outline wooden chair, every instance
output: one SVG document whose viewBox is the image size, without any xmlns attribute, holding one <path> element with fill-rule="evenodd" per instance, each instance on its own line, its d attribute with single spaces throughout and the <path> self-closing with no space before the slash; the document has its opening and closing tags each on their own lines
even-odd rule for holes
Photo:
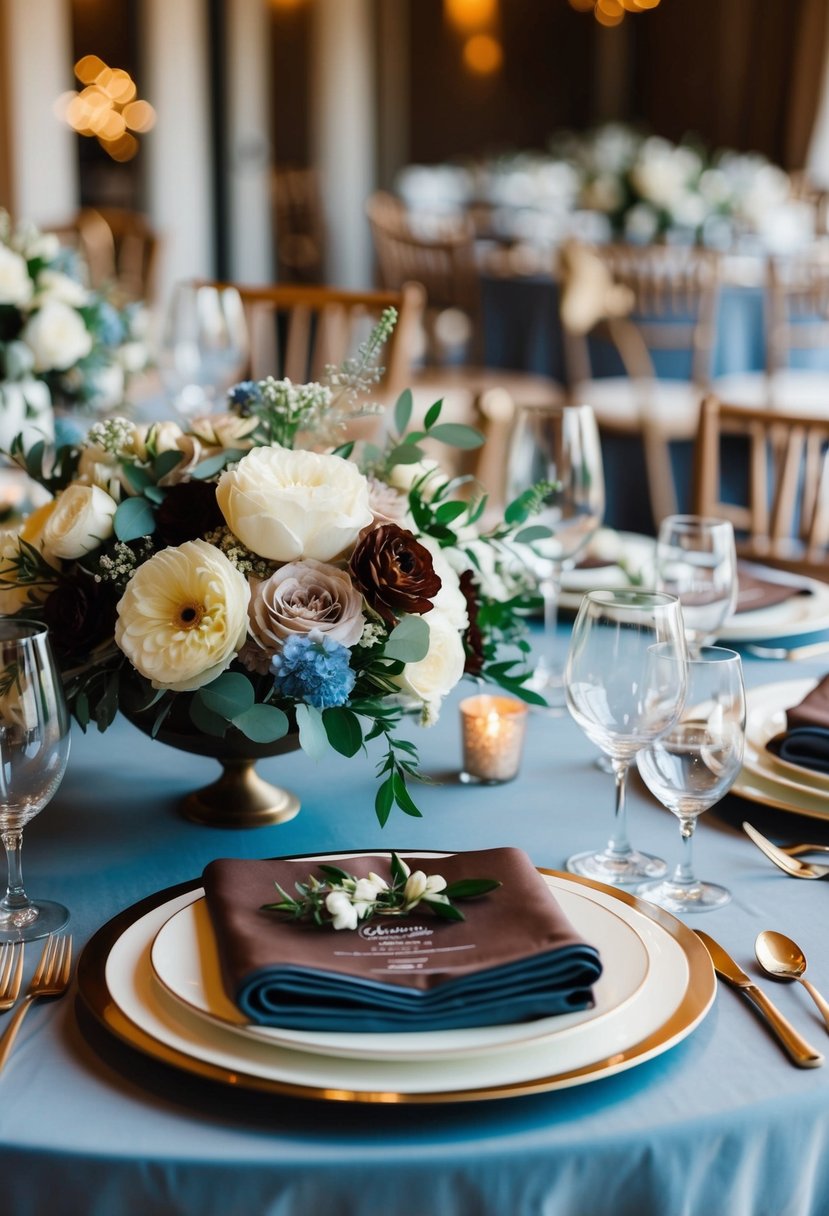
<svg viewBox="0 0 829 1216">
<path fill-rule="evenodd" d="M 808 366 L 810 351 L 815 357 L 810 362 L 820 362 L 819 353 L 829 350 L 829 251 L 820 244 L 807 251 L 786 257 L 771 257 L 766 264 L 764 307 L 764 332 L 767 366 L 761 371 L 738 373 L 717 378 L 710 387 L 721 399 L 748 407 L 784 410 L 823 416 L 829 402 L 829 363 L 823 358 L 823 370 Z"/>
<path fill-rule="evenodd" d="M 316 169 L 287 165 L 275 167 L 272 176 L 272 200 L 275 231 L 276 274 L 279 282 L 297 282 L 309 284 L 321 284 L 324 276 L 325 228 L 319 178 Z"/>
<path fill-rule="evenodd" d="M 234 287 L 241 300 L 247 322 L 250 360 L 242 375 L 259 380 L 269 375 L 302 383 L 321 379 L 328 364 L 338 365 L 355 354 L 386 307 L 397 308 L 398 322 L 378 361 L 384 372 L 371 399 L 390 406 L 409 381 L 418 327 L 424 303 L 422 288 L 417 284 L 404 284 L 399 291 L 349 291 L 326 287 L 302 285 L 245 286 L 239 284 L 199 281 L 196 286 L 224 289 Z"/>
<path fill-rule="evenodd" d="M 614 308 L 615 315 L 597 316 L 594 324 L 577 325 L 572 324 L 568 296 L 578 285 L 562 281 L 562 321 L 571 400 L 592 405 L 602 432 L 638 435 L 642 440 L 651 510 L 655 524 L 678 509 L 669 444 L 678 440 L 692 441 L 696 434 L 701 398 L 709 385 L 719 276 L 718 258 L 708 251 L 687 247 L 618 245 L 579 250 L 580 273 L 588 273 L 589 258 L 607 274 L 609 296 L 623 290 L 628 298 L 628 312 Z M 610 345 L 623 374 L 596 376 L 593 370 L 593 359 L 603 342 Z M 674 366 L 662 370 L 668 360 Z M 565 254 L 574 257 L 572 246 Z"/>
<path fill-rule="evenodd" d="M 745 558 L 818 577 L 829 578 L 829 407 L 824 417 L 755 409 L 724 403 L 712 393 L 702 403 L 694 457 L 693 512 L 731 520 L 738 538 L 738 553 Z"/>
<path fill-rule="evenodd" d="M 161 245 L 160 238 L 144 214 L 120 208 L 82 208 L 69 223 L 52 227 L 63 242 L 77 249 L 87 268 L 89 286 L 96 289 L 108 289 L 123 302 L 145 302 L 151 304 L 155 301 Z"/>
<path fill-rule="evenodd" d="M 480 282 L 475 253 L 475 230 L 467 217 L 432 216 L 417 220 L 396 197 L 382 191 L 370 196 L 366 208 L 372 233 L 380 282 L 389 290 L 413 279 L 423 286 L 426 302 L 420 366 L 415 370 L 411 382 L 417 413 L 422 413 L 436 398 L 443 398 L 445 419 L 477 425 L 490 434 L 484 463 L 461 461 L 463 471 L 478 475 L 492 494 L 501 490 L 496 466 L 505 454 L 503 446 L 515 405 L 561 403 L 566 398 L 562 386 L 546 376 L 484 366 Z"/>
</svg>

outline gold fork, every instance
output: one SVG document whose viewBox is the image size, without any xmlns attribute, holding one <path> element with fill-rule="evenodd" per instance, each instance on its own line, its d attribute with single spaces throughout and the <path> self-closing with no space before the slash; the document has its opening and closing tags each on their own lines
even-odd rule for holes
<svg viewBox="0 0 829 1216">
<path fill-rule="evenodd" d="M 24 957 L 24 944 L 20 940 L 3 943 L 0 947 L 0 1012 L 4 1012 L 10 1009 L 17 1000 L 20 990 Z"/>
<path fill-rule="evenodd" d="M 11 1017 L 10 1021 L 0 1040 L 0 1069 L 1 1071 L 9 1055 L 24 1016 L 35 1000 L 44 997 L 58 997 L 66 992 L 70 981 L 72 954 L 72 936 L 52 936 L 48 938 L 37 967 L 24 997 Z"/>
</svg>

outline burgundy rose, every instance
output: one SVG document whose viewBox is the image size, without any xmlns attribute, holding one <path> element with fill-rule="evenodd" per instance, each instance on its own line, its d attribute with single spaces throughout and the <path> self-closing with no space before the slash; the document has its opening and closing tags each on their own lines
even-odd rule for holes
<svg viewBox="0 0 829 1216">
<path fill-rule="evenodd" d="M 463 638 L 465 657 L 464 673 L 475 676 L 482 672 L 484 661 L 484 638 L 478 622 L 479 612 L 478 592 L 471 570 L 462 572 L 459 581 L 460 589 L 466 601 L 469 624 Z"/>
<path fill-rule="evenodd" d="M 432 599 L 441 590 L 441 581 L 434 569 L 431 553 L 410 532 L 393 523 L 387 523 L 363 533 L 351 557 L 350 568 L 353 579 L 362 592 L 367 602 L 381 617 L 387 625 L 393 626 L 398 618 L 406 613 L 425 614 L 433 608 Z"/>
<path fill-rule="evenodd" d="M 172 485 L 166 492 L 165 496 L 156 513 L 156 533 L 164 545 L 177 546 L 189 541 L 202 538 L 209 532 L 221 526 L 224 520 L 216 498 L 216 485 L 197 480 Z"/>
<path fill-rule="evenodd" d="M 58 658 L 80 659 L 86 656 L 97 646 L 113 636 L 116 617 L 116 595 L 111 586 L 97 583 L 88 575 L 80 575 L 76 578 L 64 578 L 48 596 L 41 611 L 45 622 L 49 628 L 51 644 Z"/>
</svg>

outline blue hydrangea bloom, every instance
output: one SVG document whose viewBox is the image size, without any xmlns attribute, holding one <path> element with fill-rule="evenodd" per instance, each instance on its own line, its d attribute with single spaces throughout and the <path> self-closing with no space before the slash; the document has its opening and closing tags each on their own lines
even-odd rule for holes
<svg viewBox="0 0 829 1216">
<path fill-rule="evenodd" d="M 315 630 L 307 635 L 293 635 L 288 638 L 279 654 L 274 657 L 272 665 L 277 691 L 282 695 L 321 709 L 338 706 L 345 704 L 354 686 L 356 677 L 349 664 L 350 654 L 348 648 Z"/>
<path fill-rule="evenodd" d="M 228 399 L 230 403 L 237 407 L 243 408 L 251 403 L 259 400 L 261 395 L 258 384 L 258 382 L 248 380 L 238 383 L 229 390 L 228 395 Z"/>
<path fill-rule="evenodd" d="M 125 339 L 125 326 L 122 318 L 114 307 L 107 301 L 98 301 L 97 313 L 93 325 L 101 342 L 106 346 L 114 348 L 120 345 Z"/>
</svg>

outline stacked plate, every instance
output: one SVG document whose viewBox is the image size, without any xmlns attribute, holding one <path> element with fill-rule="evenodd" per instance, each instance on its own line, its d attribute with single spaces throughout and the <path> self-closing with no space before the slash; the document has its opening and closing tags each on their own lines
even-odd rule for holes
<svg viewBox="0 0 829 1216">
<path fill-rule="evenodd" d="M 770 739 L 786 730 L 787 710 L 798 704 L 818 684 L 816 679 L 801 679 L 760 686 L 747 692 L 746 744 L 743 770 L 732 790 L 743 797 L 775 808 L 822 819 L 829 819 L 829 776 L 781 759 L 765 748 Z"/>
<path fill-rule="evenodd" d="M 184 1070 L 235 1086 L 339 1101 L 454 1102 L 517 1096 L 580 1084 L 627 1069 L 664 1052 L 690 1034 L 709 1010 L 716 989 L 709 957 L 696 936 L 673 916 L 629 895 L 573 876 L 543 871 L 550 889 L 577 930 L 600 951 L 604 966 L 592 1009 L 542 1020 L 464 1030 L 350 1035 L 259 1027 L 247 1023 L 222 988 L 215 942 L 200 885 L 164 891 L 121 914 L 98 932 L 86 948 L 78 970 L 80 995 L 107 1029 L 138 1050 Z"/>
</svg>

